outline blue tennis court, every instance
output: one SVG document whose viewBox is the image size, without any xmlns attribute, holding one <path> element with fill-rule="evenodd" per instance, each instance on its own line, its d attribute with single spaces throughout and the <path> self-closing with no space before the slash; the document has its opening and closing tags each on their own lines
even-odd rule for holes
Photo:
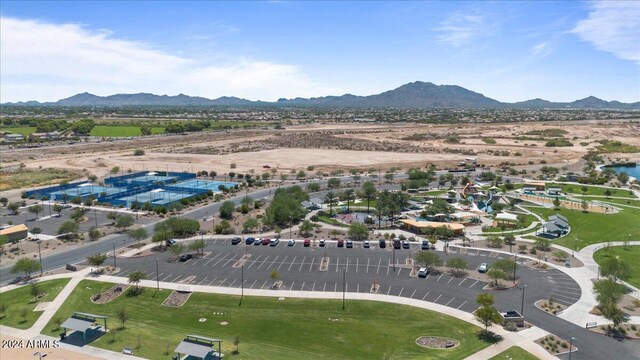
<svg viewBox="0 0 640 360">
<path fill-rule="evenodd" d="M 150 203 L 153 205 L 164 205 L 186 198 L 193 196 L 193 194 L 189 193 L 180 193 L 158 189 L 159 190 L 154 190 L 120 198 L 116 200 L 125 202 L 129 208 L 133 203 L 137 202 L 139 204 Z"/>
<path fill-rule="evenodd" d="M 214 181 L 210 180 L 205 180 L 191 179 L 193 180 L 188 180 L 174 184 L 171 186 L 180 187 L 194 189 L 201 189 L 206 190 L 219 191 L 219 186 L 221 185 L 227 188 L 231 188 L 237 185 L 237 183 L 233 182 Z"/>
<path fill-rule="evenodd" d="M 77 197 L 85 197 L 92 196 L 95 198 L 105 195 L 109 195 L 119 193 L 125 191 L 125 189 L 117 188 L 105 187 L 86 183 L 78 186 L 63 190 L 52 192 L 49 197 L 52 200 L 63 200 L 66 194 L 67 199 L 71 199 Z"/>
</svg>

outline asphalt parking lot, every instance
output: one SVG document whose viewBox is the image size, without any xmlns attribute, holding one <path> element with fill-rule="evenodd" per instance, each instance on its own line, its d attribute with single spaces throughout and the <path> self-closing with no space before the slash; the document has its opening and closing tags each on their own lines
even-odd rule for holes
<svg viewBox="0 0 640 360">
<path fill-rule="evenodd" d="M 381 250 L 376 242 L 371 241 L 371 248 L 363 248 L 360 243 L 354 244 L 354 248 L 338 247 L 335 242 L 327 243 L 325 247 L 303 247 L 301 240 L 291 247 L 282 240 L 278 246 L 231 245 L 230 240 L 209 240 L 204 257 L 191 259 L 185 262 L 169 262 L 170 252 L 158 254 L 158 270 L 156 274 L 156 256 L 116 259 L 121 271 L 114 275 L 125 276 L 136 270 L 144 270 L 150 279 L 184 284 L 186 289 L 191 285 L 223 286 L 240 288 L 243 278 L 245 289 L 270 289 L 273 283 L 270 275 L 273 270 L 277 270 L 283 283 L 281 290 L 328 291 L 343 291 L 343 274 L 345 279 L 344 286 L 347 292 L 370 292 L 374 284 L 379 285 L 377 293 L 413 298 L 432 302 L 469 312 L 476 309 L 475 297 L 487 283 L 467 277 L 455 277 L 446 273 L 430 274 L 425 278 L 410 276 L 411 268 L 407 263 L 420 249 L 419 244 L 412 244 L 411 249 L 395 249 L 395 267 L 393 262 L 394 252 L 390 245 Z M 569 305 L 577 301 L 581 294 L 577 284 L 558 270 L 537 271 L 518 265 L 518 277 L 531 288 L 526 290 L 533 296 L 543 296 L 534 300 L 551 296 L 559 302 Z M 437 252 L 444 261 L 453 257 L 463 257 L 469 264 L 469 272 L 474 271 L 483 262 L 491 263 L 507 256 L 493 251 L 475 251 L 465 254 L 449 251 L 449 253 Z M 497 304 L 513 308 L 514 296 L 518 297 L 517 305 L 519 309 L 521 291 L 517 289 L 496 292 Z M 319 270 L 322 257 L 329 257 L 329 264 L 326 271 Z M 242 268 L 238 262 L 242 257 L 247 258 Z M 112 258 L 106 262 L 111 265 Z"/>
</svg>

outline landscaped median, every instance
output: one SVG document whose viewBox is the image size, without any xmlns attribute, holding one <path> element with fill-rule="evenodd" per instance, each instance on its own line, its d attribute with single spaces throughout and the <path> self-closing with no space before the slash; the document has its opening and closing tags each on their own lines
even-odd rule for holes
<svg viewBox="0 0 640 360">
<path fill-rule="evenodd" d="M 491 358 L 488 360 L 504 360 L 509 359 L 516 360 L 537 360 L 538 358 L 525 350 L 517 346 L 513 346 Z"/>
<path fill-rule="evenodd" d="M 90 345 L 119 352 L 125 347 L 133 347 L 135 355 L 153 359 L 167 357 L 167 347 L 170 354 L 187 333 L 222 339 L 224 357 L 282 359 L 345 358 L 450 359 L 462 359 L 489 346 L 477 337 L 480 328 L 465 321 L 431 311 L 409 306 L 373 301 L 349 300 L 344 311 L 340 300 L 283 298 L 245 296 L 240 307 L 239 296 L 198 293 L 193 293 L 184 305 L 178 308 L 160 307 L 172 291 L 146 288 L 137 297 L 127 293 L 106 304 L 94 304 L 90 297 L 113 287 L 112 283 L 84 280 L 76 288 L 42 332 L 47 335 L 57 336 L 56 319 L 65 319 L 75 312 L 85 312 L 109 316 L 109 332 Z M 459 346 L 446 349 L 429 349 L 417 345 L 415 340 L 423 336 L 435 336 L 452 339 L 459 342 Z M 123 330 L 116 314 L 123 308 L 129 317 Z M 239 355 L 233 355 L 235 336 L 239 336 Z"/>
<path fill-rule="evenodd" d="M 53 301 L 56 297 L 69 281 L 69 278 L 64 278 L 45 281 L 40 282 L 36 281 L 37 290 L 35 292 L 32 285 L 26 285 L 0 294 L 0 307 L 4 307 L 2 312 L 0 312 L 0 325 L 8 326 L 21 329 L 26 329 L 31 327 L 38 319 L 43 311 L 33 311 L 39 303 Z M 37 297 L 32 294 L 36 292 L 39 294 Z"/>
</svg>

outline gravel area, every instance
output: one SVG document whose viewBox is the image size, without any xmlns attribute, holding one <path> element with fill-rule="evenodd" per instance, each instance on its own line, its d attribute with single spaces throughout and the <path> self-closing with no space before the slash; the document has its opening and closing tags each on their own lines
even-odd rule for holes
<svg viewBox="0 0 640 360">
<path fill-rule="evenodd" d="M 177 291 L 173 291 L 162 304 L 162 305 L 172 307 L 179 307 L 185 304 L 191 295 L 192 294 L 191 292 Z"/>
<path fill-rule="evenodd" d="M 416 342 L 419 346 L 436 349 L 443 349 L 454 348 L 460 345 L 459 341 L 449 338 L 438 337 L 432 336 L 422 336 L 418 338 L 417 337 Z"/>
</svg>

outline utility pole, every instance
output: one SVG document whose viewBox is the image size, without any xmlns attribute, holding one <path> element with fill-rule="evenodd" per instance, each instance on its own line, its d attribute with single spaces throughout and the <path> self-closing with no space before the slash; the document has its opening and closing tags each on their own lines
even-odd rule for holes
<svg viewBox="0 0 640 360">
<path fill-rule="evenodd" d="M 39 239 L 37 242 L 38 246 L 38 250 L 40 266 L 40 276 L 44 275 L 43 274 L 43 267 L 41 255 L 41 248 L 40 244 L 41 242 Z"/>
<path fill-rule="evenodd" d="M 528 285 L 524 284 L 522 288 L 522 295 L 521 306 L 521 310 L 520 315 L 523 316 L 523 312 L 524 304 L 525 293 L 526 287 Z"/>
<path fill-rule="evenodd" d="M 572 346 L 574 339 L 575 341 L 575 337 L 571 337 L 570 339 L 569 356 L 569 360 L 571 360 L 572 354 L 573 344 Z"/>
<path fill-rule="evenodd" d="M 516 277 L 517 261 L 516 263 L 517 259 L 517 254 L 514 254 L 514 270 L 513 274 L 514 280 L 513 278 L 514 284 L 516 284 Z"/>
<path fill-rule="evenodd" d="M 95 225 L 96 229 L 98 227 L 97 218 L 97 210 L 98 209 L 94 208 L 94 215 Z"/>
<path fill-rule="evenodd" d="M 116 259 L 116 255 L 115 240 L 113 243 L 113 255 L 114 267 L 114 271 L 117 266 Z"/>
</svg>

